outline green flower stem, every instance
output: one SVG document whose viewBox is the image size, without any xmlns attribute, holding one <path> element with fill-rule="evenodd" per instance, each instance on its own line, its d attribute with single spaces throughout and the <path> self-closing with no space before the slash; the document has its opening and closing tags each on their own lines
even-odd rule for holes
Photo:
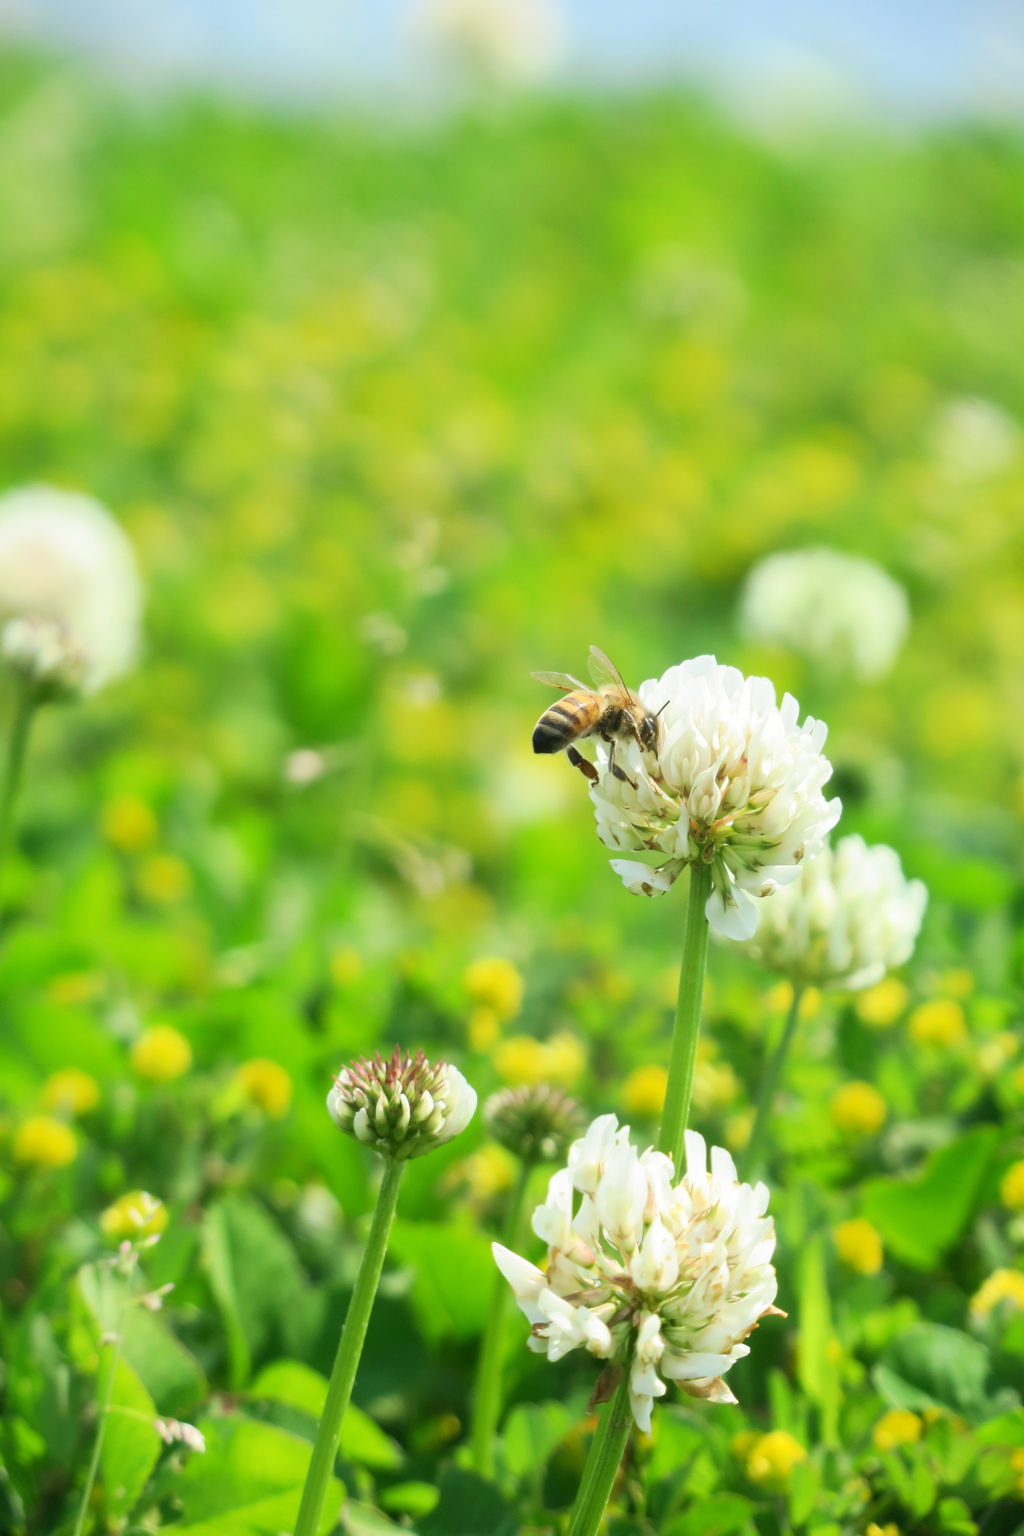
<svg viewBox="0 0 1024 1536">
<path fill-rule="evenodd" d="M 657 1148 L 671 1157 L 677 1170 L 682 1167 L 683 1148 L 691 1098 L 699 1030 L 708 942 L 708 924 L 705 907 L 712 890 L 711 866 L 696 862 L 690 868 L 686 925 L 677 1005 L 668 1073 L 668 1082 Z"/>
<path fill-rule="evenodd" d="M 0 883 L 13 840 L 14 817 L 31 726 L 37 706 L 37 702 L 30 687 L 20 684 L 7 749 L 6 760 L 0 785 Z"/>
<path fill-rule="evenodd" d="M 754 1121 L 749 1141 L 743 1159 L 745 1180 L 755 1183 L 763 1172 L 773 1105 L 783 1070 L 797 1026 L 803 991 L 802 986 L 794 986 L 792 999 L 783 1030 L 762 1075 Z"/>
<path fill-rule="evenodd" d="M 492 1477 L 494 1468 L 494 1438 L 501 1410 L 505 1343 L 505 1323 L 511 1287 L 499 1270 L 496 1274 L 490 1307 L 477 1365 L 471 1444 L 473 1463 L 480 1476 Z M 505 1247 L 516 1250 L 532 1163 L 522 1160 L 507 1212 L 502 1240 Z"/>
<path fill-rule="evenodd" d="M 630 1358 L 628 1354 L 622 1366 L 622 1377 L 610 1402 L 605 1406 L 596 1432 L 593 1438 L 567 1531 L 566 1536 L 596 1536 L 629 1439 L 632 1423 L 629 1389 Z"/>
<path fill-rule="evenodd" d="M 118 1322 L 118 1330 L 114 1338 L 108 1360 L 107 1378 L 99 1394 L 98 1420 L 92 1455 L 76 1518 L 73 1536 L 81 1536 L 86 1526 L 92 1494 L 98 1473 L 105 1429 L 114 1388 L 121 1347 L 121 1321 L 122 1307 Z"/>
<path fill-rule="evenodd" d="M 372 1224 L 345 1320 L 307 1475 L 295 1529 L 295 1536 L 316 1536 L 335 1459 L 343 1418 L 348 1406 L 383 1265 L 405 1162 L 387 1158 Z"/>
</svg>

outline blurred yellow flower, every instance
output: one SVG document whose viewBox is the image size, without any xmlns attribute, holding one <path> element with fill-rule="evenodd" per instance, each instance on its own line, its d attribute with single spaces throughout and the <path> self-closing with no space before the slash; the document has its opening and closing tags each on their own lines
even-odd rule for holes
<svg viewBox="0 0 1024 1536">
<path fill-rule="evenodd" d="M 909 999 L 909 989 L 895 977 L 890 976 L 875 985 L 856 995 L 854 1005 L 858 1018 L 869 1027 L 886 1028 L 894 1024 L 905 1010 Z"/>
<path fill-rule="evenodd" d="M 974 989 L 974 977 L 972 972 L 965 968 L 952 968 L 943 972 L 940 978 L 941 989 L 947 996 L 959 999 L 966 999 Z"/>
<path fill-rule="evenodd" d="M 626 1079 L 622 1093 L 622 1105 L 627 1114 L 652 1118 L 661 1114 L 668 1080 L 668 1070 L 662 1065 L 650 1063 L 639 1066 Z"/>
<path fill-rule="evenodd" d="M 71 1067 L 57 1071 L 45 1082 L 42 1093 L 42 1101 L 48 1111 L 67 1114 L 72 1116 L 87 1113 L 96 1107 L 100 1098 L 99 1085 L 93 1077 L 77 1068 Z"/>
<path fill-rule="evenodd" d="M 191 888 L 192 878 L 188 867 L 180 857 L 170 853 L 158 853 L 148 857 L 141 866 L 138 876 L 139 890 L 146 899 L 156 904 L 167 905 L 179 902 L 187 896 Z"/>
<path fill-rule="evenodd" d="M 780 1489 L 788 1484 L 793 1468 L 807 1457 L 807 1450 L 789 1432 L 780 1429 L 772 1431 L 760 1437 L 749 1452 L 746 1465 L 747 1474 L 752 1481 Z"/>
<path fill-rule="evenodd" d="M 1013 1164 L 1005 1171 L 1000 1184 L 1000 1193 L 1003 1204 L 1011 1209 L 1016 1210 L 1024 1209 L 1024 1160 L 1019 1160 Z"/>
<path fill-rule="evenodd" d="M 534 1085 L 544 1080 L 547 1072 L 547 1060 L 544 1046 L 533 1036 L 518 1035 L 510 1037 L 498 1045 L 494 1055 L 495 1067 L 503 1082 L 513 1085 Z"/>
<path fill-rule="evenodd" d="M 474 1009 L 469 1018 L 467 1032 L 471 1049 L 482 1054 L 491 1052 L 497 1044 L 500 1037 L 500 1020 L 493 1008 L 481 1006 Z"/>
<path fill-rule="evenodd" d="M 136 796 L 127 794 L 118 796 L 109 802 L 103 809 L 101 822 L 103 835 L 110 844 L 122 852 L 137 853 L 150 847 L 156 842 L 159 830 L 157 820 L 151 808 L 141 799 Z"/>
<path fill-rule="evenodd" d="M 472 962 L 464 971 L 463 982 L 467 992 L 475 1003 L 492 1008 L 500 1019 L 509 1020 L 517 1015 L 521 1006 L 524 988 L 523 978 L 513 963 L 501 957 L 485 957 Z"/>
<path fill-rule="evenodd" d="M 344 945 L 334 950 L 330 957 L 329 968 L 332 979 L 337 986 L 344 988 L 359 980 L 363 973 L 364 967 L 361 956 L 356 949 L 348 945 Z"/>
<path fill-rule="evenodd" d="M 830 1105 L 830 1112 L 833 1122 L 840 1131 L 848 1135 L 871 1135 L 877 1132 L 886 1121 L 887 1107 L 882 1095 L 870 1083 L 855 1081 L 842 1086 L 833 1096 Z"/>
<path fill-rule="evenodd" d="M 793 987 L 789 981 L 780 981 L 768 989 L 763 996 L 766 1010 L 773 1014 L 787 1014 L 793 1002 Z M 821 1004 L 821 991 L 815 987 L 807 987 L 802 994 L 797 1016 L 804 1021 L 810 1019 L 819 1011 Z"/>
<path fill-rule="evenodd" d="M 103 992 L 105 985 L 105 978 L 102 974 L 94 972 L 71 972 L 53 977 L 47 984 L 46 990 L 48 999 L 59 1006 L 73 1006 L 91 1001 Z"/>
<path fill-rule="evenodd" d="M 1017 1053 L 1019 1043 L 1016 1035 L 1008 1030 L 998 1032 L 982 1043 L 978 1049 L 978 1063 L 981 1070 L 986 1076 L 993 1077 L 1000 1073 Z"/>
<path fill-rule="evenodd" d="M 511 1187 L 515 1180 L 517 1172 L 516 1159 L 506 1149 L 495 1143 L 488 1143 L 452 1168 L 452 1181 L 465 1185 L 473 1198 L 480 1202 L 485 1202 L 497 1194 Z"/>
<path fill-rule="evenodd" d="M 883 1262 L 883 1248 L 881 1238 L 876 1228 L 864 1218 L 854 1218 L 841 1223 L 833 1230 L 833 1237 L 838 1255 L 843 1263 L 856 1273 L 869 1276 L 876 1274 L 881 1270 Z"/>
<path fill-rule="evenodd" d="M 1011 1310 L 1024 1312 L 1024 1271 L 1017 1269 L 1002 1268 L 994 1271 L 983 1283 L 970 1301 L 970 1311 L 974 1317 L 984 1320 L 1001 1304 L 1008 1303 Z"/>
<path fill-rule="evenodd" d="M 678 997 L 680 970 L 678 964 L 667 968 L 660 973 L 655 984 L 655 994 L 657 998 L 663 1005 L 674 1007 Z"/>
<path fill-rule="evenodd" d="M 582 1041 L 569 1031 L 561 1031 L 551 1036 L 545 1047 L 547 1080 L 559 1086 L 570 1087 L 575 1084 L 586 1065 L 586 1051 Z"/>
<path fill-rule="evenodd" d="M 1019 1474 L 1019 1479 L 1016 1487 L 1016 1491 L 1019 1496 L 1024 1496 L 1024 1446 L 1013 1452 L 1010 1459 L 1010 1464 L 1012 1469 Z"/>
<path fill-rule="evenodd" d="M 699 1057 L 695 1065 L 693 1088 L 693 1101 L 695 1108 L 703 1112 L 710 1112 L 724 1107 L 733 1102 L 740 1090 L 739 1081 L 730 1063 L 703 1059 Z"/>
<path fill-rule="evenodd" d="M 136 1041 L 131 1050 L 131 1063 L 140 1076 L 155 1082 L 162 1083 L 170 1082 L 187 1072 L 192 1063 L 192 1050 L 188 1041 L 178 1030 L 168 1025 L 157 1025 L 145 1031 Z"/>
<path fill-rule="evenodd" d="M 50 1115 L 35 1115 L 24 1121 L 15 1134 L 14 1149 L 16 1159 L 20 1162 L 41 1167 L 56 1169 L 69 1165 L 77 1157 L 78 1145 L 76 1135 L 65 1122 Z"/>
<path fill-rule="evenodd" d="M 921 1436 L 923 1425 L 922 1418 L 909 1410 L 896 1408 L 889 1410 L 877 1421 L 872 1432 L 872 1439 L 875 1446 L 879 1451 L 889 1451 L 900 1445 L 916 1442 Z"/>
<path fill-rule="evenodd" d="M 258 1058 L 242 1064 L 235 1073 L 235 1081 L 251 1104 L 262 1111 L 271 1119 L 282 1118 L 287 1114 L 291 1103 L 293 1087 L 289 1073 L 274 1060 Z"/>
<path fill-rule="evenodd" d="M 754 1109 L 745 1109 L 731 1116 L 725 1124 L 725 1137 L 728 1148 L 734 1152 L 741 1151 L 748 1145 L 753 1126 L 754 1116 Z"/>
<path fill-rule="evenodd" d="M 899 1526 L 892 1522 L 887 1522 L 884 1526 L 880 1526 L 875 1522 L 869 1522 L 865 1529 L 865 1536 L 900 1536 Z"/>
<path fill-rule="evenodd" d="M 937 998 L 921 1004 L 911 1012 L 909 1023 L 910 1036 L 916 1043 L 950 1047 L 959 1043 L 966 1037 L 966 1024 L 962 1006 L 952 998 Z"/>
<path fill-rule="evenodd" d="M 100 1227 L 105 1236 L 115 1241 L 159 1235 L 167 1228 L 168 1214 L 166 1208 L 160 1200 L 145 1191 L 137 1190 L 125 1194 L 102 1212 L 100 1218 Z"/>
</svg>

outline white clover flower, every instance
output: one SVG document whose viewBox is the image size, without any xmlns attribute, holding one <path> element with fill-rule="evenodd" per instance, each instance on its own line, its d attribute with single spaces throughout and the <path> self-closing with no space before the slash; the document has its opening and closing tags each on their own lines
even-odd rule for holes
<svg viewBox="0 0 1024 1536">
<path fill-rule="evenodd" d="M 556 65 L 564 49 L 564 28 L 561 12 L 551 0 L 420 0 L 412 12 L 413 30 L 420 39 L 478 77 L 509 82 L 524 82 L 543 77 Z"/>
<path fill-rule="evenodd" d="M 801 985 L 858 989 L 872 985 L 911 956 L 929 897 L 923 882 L 905 878 L 897 853 L 886 845 L 868 846 L 859 835 L 842 838 L 834 849 L 826 848 L 763 908 L 756 934 L 747 947 L 753 957 Z"/>
<path fill-rule="evenodd" d="M 775 1241 L 766 1185 L 740 1185 L 730 1154 L 713 1147 L 709 1174 L 705 1141 L 696 1132 L 686 1131 L 687 1173 L 677 1185 L 672 1159 L 651 1149 L 639 1155 L 612 1114 L 595 1119 L 585 1136 L 570 1149 L 568 1166 L 552 1176 L 546 1201 L 534 1211 L 533 1230 L 549 1246 L 546 1272 L 495 1242 L 494 1257 L 532 1328 L 528 1346 L 555 1361 L 578 1346 L 614 1364 L 629 1362 L 631 1407 L 638 1427 L 649 1433 L 653 1399 L 666 1393 L 665 1379 L 677 1381 L 686 1393 L 718 1402 L 736 1401 L 722 1378 L 734 1362 L 749 1352 L 744 1340 L 762 1316 L 775 1312 L 776 1278 L 771 1261 Z"/>
<path fill-rule="evenodd" d="M 372 1149 L 399 1160 L 420 1156 L 460 1134 L 471 1120 L 477 1106 L 477 1094 L 457 1068 L 443 1061 L 432 1065 L 419 1050 L 412 1059 L 397 1047 L 386 1061 L 378 1055 L 350 1063 L 338 1075 L 327 1099 L 327 1110 L 338 1127 Z"/>
<path fill-rule="evenodd" d="M 864 680 L 880 678 L 891 669 L 909 628 L 909 604 L 905 589 L 875 562 L 825 547 L 777 553 L 760 562 L 748 576 L 741 599 L 740 625 L 747 638 L 782 645 L 832 670 L 847 668 Z"/>
<path fill-rule="evenodd" d="M 14 489 L 0 497 L 0 624 L 4 624 L 4 655 L 21 672 L 34 672 L 41 682 L 73 680 L 87 694 L 129 669 L 137 653 L 143 592 L 131 544 L 106 508 L 86 496 L 40 485 Z M 10 621 L 27 621 L 12 630 Z"/>
<path fill-rule="evenodd" d="M 822 752 L 828 728 L 809 718 L 799 725 L 797 701 L 787 693 L 779 707 L 771 681 L 747 677 L 707 655 L 669 668 L 660 679 L 643 683 L 638 693 L 645 707 L 660 718 L 657 754 L 642 754 L 635 740 L 616 744 L 613 770 L 607 745 L 597 741 L 598 782 L 591 789 L 599 837 L 609 848 L 658 851 L 667 861 L 656 869 L 636 861 L 612 860 L 612 866 L 632 892 L 652 896 L 667 891 L 687 864 L 710 864 L 714 888 L 706 908 L 710 924 L 728 938 L 750 938 L 757 925 L 757 911 L 751 898 L 766 896 L 795 876 L 802 861 L 815 857 L 841 812 L 839 800 L 826 801 L 822 791 L 833 770 Z"/>
<path fill-rule="evenodd" d="M 950 400 L 939 413 L 933 429 L 933 443 L 935 451 L 946 472 L 954 478 L 971 481 L 982 480 L 1001 473 L 1011 466 L 1020 454 L 1021 430 L 1014 418 L 996 404 L 981 397 L 967 396 Z"/>
</svg>

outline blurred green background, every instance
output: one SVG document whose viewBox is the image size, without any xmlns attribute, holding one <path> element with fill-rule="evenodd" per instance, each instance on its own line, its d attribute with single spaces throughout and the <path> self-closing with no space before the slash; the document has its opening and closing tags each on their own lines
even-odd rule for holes
<svg viewBox="0 0 1024 1536">
<path fill-rule="evenodd" d="M 282 1358 L 327 1371 L 371 1197 L 369 1157 L 335 1131 L 322 1107 L 332 1074 L 349 1056 L 395 1043 L 453 1055 L 483 1096 L 504 1082 L 552 1078 L 653 1135 L 658 1087 L 637 1070 L 666 1061 L 682 902 L 633 899 L 608 870 L 582 782 L 561 759 L 533 759 L 529 734 L 546 700 L 531 668 L 583 669 L 589 644 L 605 647 L 633 683 L 702 651 L 773 680 L 826 720 L 844 831 L 891 843 L 932 892 L 924 938 L 882 1029 L 845 997 L 813 1000 L 785 1092 L 773 1186 L 786 1324 L 766 1324 L 734 1380 L 741 1409 L 668 1407 L 617 1497 L 617 1532 L 900 1528 L 1007 1536 L 1023 1522 L 1022 1297 L 983 1328 L 968 1301 L 992 1269 L 1019 1270 L 1021 1234 L 998 1189 L 1024 1145 L 1019 1009 L 1024 781 L 1024 356 L 1024 150 L 1018 129 L 962 126 L 771 147 L 680 91 L 510 99 L 408 124 L 302 118 L 203 97 L 148 106 L 22 54 L 0 67 L 0 461 L 4 485 L 40 480 L 87 490 L 113 507 L 138 548 L 149 591 L 143 666 L 94 702 L 45 714 L 35 741 L 0 958 L 0 1105 L 7 1148 L 58 1068 L 79 1067 L 99 1084 L 99 1102 L 76 1116 L 77 1156 L 61 1169 L 4 1162 L 5 1530 L 60 1530 L 84 1454 L 95 1347 L 76 1267 L 98 1252 L 97 1214 L 125 1190 L 146 1187 L 169 1203 L 172 1223 L 146 1270 L 178 1286 L 157 1331 L 128 1361 L 159 1410 L 203 1418 L 212 1449 L 181 1473 L 152 1458 L 119 1502 L 111 1472 L 96 1516 L 235 1533 L 281 1530 L 302 1474 L 311 1400 L 260 1375 Z M 355 1396 L 385 1433 L 349 1451 L 348 1495 L 432 1536 L 555 1529 L 579 1471 L 589 1362 L 537 1363 L 515 1329 L 509 1422 L 500 1487 L 476 1486 L 460 1460 L 474 1350 L 490 1289 L 489 1243 L 510 1175 L 477 1123 L 467 1136 L 409 1170 L 392 1257 Z M 741 640 L 735 618 L 741 581 L 766 552 L 823 544 L 875 558 L 909 589 L 913 628 L 892 676 L 868 686 Z M 766 1043 L 786 1001 L 771 977 L 713 947 L 696 1125 L 741 1148 Z M 885 1269 L 860 1276 L 835 1253 L 831 1228 L 860 1214 L 882 1233 Z M 808 1472 L 753 1474 L 749 1446 L 774 1427 L 806 1447 Z M 858 1132 L 829 1107 L 849 1079 L 882 1092 L 885 1128 Z M 894 1451 L 872 1433 L 890 1409 L 916 1414 L 918 1431 Z M 145 1053 L 138 1043 L 157 1024 L 184 1035 L 192 1058 Z M 283 1066 L 282 1080 L 235 1073 L 254 1058 Z"/>
</svg>

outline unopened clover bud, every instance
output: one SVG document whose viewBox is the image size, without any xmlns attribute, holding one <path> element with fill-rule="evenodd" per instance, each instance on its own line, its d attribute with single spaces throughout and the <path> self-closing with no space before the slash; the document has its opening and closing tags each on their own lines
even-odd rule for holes
<svg viewBox="0 0 1024 1536">
<path fill-rule="evenodd" d="M 82 690 L 86 673 L 86 663 L 83 651 L 61 625 L 55 621 L 33 617 L 13 618 L 4 626 L 0 638 L 0 655 L 6 668 L 20 679 L 35 701 L 40 703 L 75 698 Z"/>
<path fill-rule="evenodd" d="M 490 1097 L 484 1107 L 484 1122 L 494 1139 L 525 1162 L 556 1161 L 563 1157 L 570 1142 L 576 1138 L 582 1128 L 582 1113 L 578 1102 L 559 1090 L 544 1083 L 502 1090 Z"/>
<path fill-rule="evenodd" d="M 420 1156 L 464 1131 L 476 1109 L 477 1094 L 456 1067 L 442 1061 L 432 1065 L 420 1050 L 411 1058 L 397 1046 L 386 1060 L 377 1055 L 351 1063 L 339 1073 L 327 1099 L 328 1110 L 337 1127 L 381 1154 L 399 1160 Z"/>
</svg>

